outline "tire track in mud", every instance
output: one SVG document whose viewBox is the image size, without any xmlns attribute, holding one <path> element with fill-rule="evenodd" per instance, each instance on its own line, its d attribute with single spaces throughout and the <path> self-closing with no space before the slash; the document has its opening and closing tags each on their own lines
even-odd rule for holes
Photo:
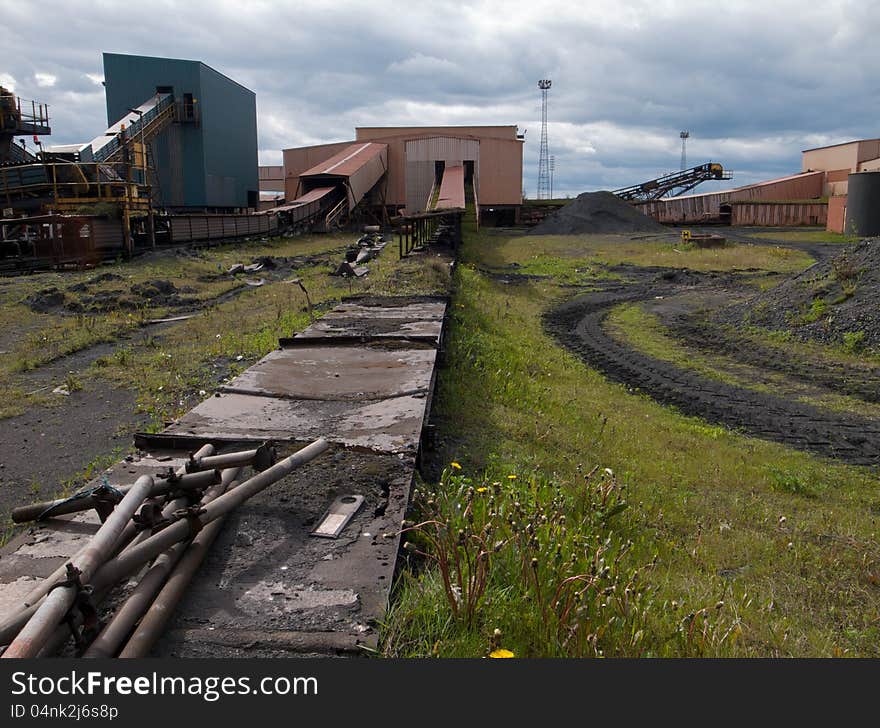
<svg viewBox="0 0 880 728">
<path fill-rule="evenodd" d="M 578 296 L 545 315 L 545 327 L 556 339 L 610 379 L 646 393 L 660 403 L 673 406 L 683 413 L 796 448 L 857 465 L 880 465 L 880 422 L 843 413 L 827 411 L 802 403 L 721 382 L 650 357 L 619 342 L 604 330 L 603 321 L 615 305 L 651 299 L 658 294 L 670 295 L 669 287 L 662 288 L 642 283 L 634 283 Z"/>
<path fill-rule="evenodd" d="M 785 351 L 771 346 L 762 345 L 747 337 L 728 330 L 723 330 L 710 321 L 685 317 L 679 317 L 669 320 L 663 320 L 663 324 L 678 338 L 699 349 L 709 353 L 730 356 L 743 363 L 782 373 L 804 383 L 817 385 L 842 394 L 854 396 L 864 401 L 876 403 L 880 402 L 880 367 L 873 366 L 857 368 L 834 362 L 809 359 L 790 349 Z"/>
</svg>

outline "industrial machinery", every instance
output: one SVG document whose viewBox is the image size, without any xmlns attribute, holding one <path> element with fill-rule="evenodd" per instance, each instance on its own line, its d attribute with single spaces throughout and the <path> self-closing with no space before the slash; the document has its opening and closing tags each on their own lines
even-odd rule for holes
<svg viewBox="0 0 880 728">
<path fill-rule="evenodd" d="M 667 174 L 643 183 L 612 191 L 616 195 L 625 200 L 638 201 L 656 200 L 666 196 L 680 196 L 691 190 L 701 183 L 710 180 L 728 180 L 732 178 L 732 172 L 723 169 L 720 163 L 709 162 L 684 170 Z"/>
<path fill-rule="evenodd" d="M 34 157 L 24 146 L 17 143 L 14 138 L 24 136 L 33 136 L 36 142 L 37 136 L 51 134 L 47 105 L 21 99 L 0 85 L 0 164 L 32 161 Z"/>
<path fill-rule="evenodd" d="M 151 142 L 172 123 L 199 123 L 191 101 L 176 102 L 171 93 L 158 93 L 126 114 L 89 143 L 43 147 L 36 136 L 50 134 L 47 105 L 25 101 L 0 88 L 0 258 L 5 259 L 3 268 L 20 269 L 80 262 L 92 263 L 103 257 L 133 254 L 136 240 L 148 245 L 155 245 L 157 221 L 166 238 L 170 237 L 166 216 L 154 217 Z M 24 134 L 33 135 L 41 150 L 34 155 L 15 139 Z M 264 231 L 265 224 L 245 225 L 228 221 L 223 230 Z M 175 230 L 175 240 L 192 238 L 191 223 L 187 217 L 187 230 Z M 206 228 L 209 238 L 224 236 L 215 234 Z"/>
</svg>

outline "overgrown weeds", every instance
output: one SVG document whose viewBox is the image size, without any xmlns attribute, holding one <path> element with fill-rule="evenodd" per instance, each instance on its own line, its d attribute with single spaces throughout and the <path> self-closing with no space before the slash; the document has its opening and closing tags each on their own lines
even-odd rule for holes
<svg viewBox="0 0 880 728">
<path fill-rule="evenodd" d="M 717 654 L 733 634 L 720 601 L 681 615 L 670 631 L 654 631 L 655 594 L 646 576 L 657 564 L 657 557 L 640 564 L 630 557 L 633 541 L 624 536 L 619 517 L 628 507 L 626 489 L 610 469 L 593 468 L 571 487 L 535 474 L 525 480 L 513 473 L 496 479 L 467 477 L 454 462 L 434 488 L 416 490 L 415 509 L 422 521 L 405 525 L 405 552 L 432 565 L 440 582 L 448 617 L 438 616 L 432 633 L 423 635 L 423 646 L 432 645 L 434 654 L 466 654 L 469 645 L 482 645 L 482 636 L 499 629 L 505 636 L 505 647 L 518 656 L 561 656 L 578 657 Z M 406 600 L 392 612 L 387 654 L 408 654 L 393 633 L 409 615 Z"/>
</svg>

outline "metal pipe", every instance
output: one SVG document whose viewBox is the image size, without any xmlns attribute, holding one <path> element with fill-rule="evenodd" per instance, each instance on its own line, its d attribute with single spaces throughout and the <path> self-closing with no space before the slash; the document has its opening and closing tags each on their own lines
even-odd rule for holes
<svg viewBox="0 0 880 728">
<path fill-rule="evenodd" d="M 71 562 L 72 568 L 78 570 L 78 580 L 83 584 L 89 584 L 96 570 L 104 561 L 121 534 L 125 525 L 149 494 L 154 484 L 151 476 L 141 476 L 91 539 L 89 547 L 75 560 Z M 32 657 L 36 655 L 52 634 L 56 627 L 75 601 L 78 591 L 76 585 L 63 585 L 55 588 L 47 595 L 40 606 L 2 655 L 2 659 Z"/>
<path fill-rule="evenodd" d="M 147 656 L 167 625 L 177 606 L 185 594 L 186 590 L 222 528 L 227 516 L 222 516 L 204 527 L 196 536 L 185 550 L 161 590 L 150 605 L 137 627 L 119 654 L 119 658 L 137 658 Z"/>
<path fill-rule="evenodd" d="M 252 465 L 258 471 L 264 470 L 275 463 L 275 450 L 267 443 L 266 443 L 255 449 L 222 454 L 205 457 L 193 457 L 186 464 L 187 473 L 191 473 L 212 468 L 219 469 Z"/>
<path fill-rule="evenodd" d="M 81 613 L 75 613 L 72 617 L 71 623 L 63 623 L 58 625 L 43 647 L 36 656 L 39 658 L 50 658 L 56 656 L 60 649 L 68 642 L 71 637 L 71 628 L 79 629 L 82 625 L 83 621 Z M 110 588 L 94 593 L 93 598 L 94 603 L 101 603 L 110 591 Z"/>
<path fill-rule="evenodd" d="M 224 515 L 264 489 L 302 465 L 310 461 L 328 449 L 329 443 L 322 437 L 314 442 L 236 487 L 205 506 L 204 513 L 194 518 L 192 525 L 186 519 L 176 522 L 106 562 L 94 575 L 93 586 L 97 589 L 116 582 L 128 575 L 140 566 L 169 548 L 178 541 L 188 538 L 192 533 L 194 527 L 199 528 Z"/>
<path fill-rule="evenodd" d="M 142 578 L 126 600 L 84 653 L 83 657 L 113 657 L 131 632 L 133 627 L 149 608 L 180 560 L 188 550 L 190 541 L 180 541 L 157 557 L 153 564 Z M 223 481 L 205 494 L 204 505 L 223 494 L 238 475 L 240 468 L 224 470 Z"/>
<path fill-rule="evenodd" d="M 92 495 L 74 500 L 65 498 L 31 504 L 14 509 L 12 513 L 12 520 L 17 523 L 36 520 L 48 510 L 52 510 L 51 516 L 64 515 L 96 508 L 100 503 L 100 499 Z M 220 479 L 220 472 L 215 470 L 210 471 L 206 471 L 179 475 L 175 474 L 174 478 L 155 482 L 148 497 L 163 495 L 175 488 L 188 489 L 204 488 L 217 483 Z M 131 490 L 133 485 L 125 485 L 115 489 L 124 495 Z"/>
<path fill-rule="evenodd" d="M 45 657 L 55 655 L 71 637 L 71 629 L 67 624 L 61 624 L 37 657 Z M 233 481 L 239 471 L 238 469 L 231 469 L 224 472 L 224 477 L 219 484 L 214 485 L 205 492 L 203 501 L 208 502 L 224 492 L 229 487 L 234 487 L 235 483 Z M 114 585 L 108 585 L 96 591 L 92 600 L 95 605 L 101 604 Z M 185 498 L 170 501 L 162 515 L 170 515 L 167 511 L 174 506 L 181 507 L 185 506 L 189 501 Z M 142 531 L 137 537 L 148 536 L 148 532 Z M 79 627 L 78 622 L 74 626 Z M 124 540 L 122 535 L 120 541 Z M 137 543 L 136 539 L 133 543 Z"/>
<path fill-rule="evenodd" d="M 114 556 L 124 549 L 130 543 L 136 543 L 143 539 L 147 536 L 146 531 L 138 531 L 136 524 L 132 521 L 127 524 L 115 547 L 112 555 Z M 214 446 L 210 444 L 206 444 L 190 455 L 190 459 L 198 459 L 212 455 L 216 452 Z M 173 511 L 183 506 L 178 504 L 182 501 L 178 499 L 168 504 L 162 512 L 163 517 L 169 517 Z M 187 474 L 186 462 L 175 470 L 175 475 L 179 477 Z M 175 507 L 171 508 L 173 503 Z"/>
<path fill-rule="evenodd" d="M 43 580 L 24 597 L 21 608 L 12 615 L 3 619 L 0 623 L 0 644 L 7 644 L 21 628 L 36 610 L 36 605 L 51 589 L 54 584 L 63 580 L 66 575 L 66 562 L 49 576 Z M 136 535 L 145 535 L 146 531 L 138 534 L 136 524 L 132 521 L 128 522 L 114 547 L 112 555 L 118 554 Z M 214 445 L 206 444 L 193 454 L 194 459 L 212 455 L 215 451 Z M 186 466 L 182 465 L 174 472 L 178 476 L 186 475 Z M 88 543 L 70 559 L 78 559 L 88 547 Z M 169 517 L 174 509 L 166 513 L 167 507 L 163 512 L 163 516 Z M 178 500 L 171 503 L 179 503 Z"/>
</svg>

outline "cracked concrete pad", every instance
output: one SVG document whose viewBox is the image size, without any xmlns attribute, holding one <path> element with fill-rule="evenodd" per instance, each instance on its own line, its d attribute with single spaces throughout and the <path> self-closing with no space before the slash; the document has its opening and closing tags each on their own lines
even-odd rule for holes
<svg viewBox="0 0 880 728">
<path fill-rule="evenodd" d="M 22 576 L 11 582 L 3 584 L 0 590 L 0 615 L 7 615 L 17 611 L 20 607 L 25 597 L 41 580 L 30 576 Z"/>
<path fill-rule="evenodd" d="M 298 339 L 305 339 L 326 337 L 357 336 L 379 340 L 413 336 L 433 338 L 435 344 L 439 344 L 445 313 L 445 303 L 437 302 L 425 302 L 396 307 L 343 304 L 335 308 L 296 337 Z"/>
<path fill-rule="evenodd" d="M 358 594 L 350 589 L 322 589 L 300 584 L 293 585 L 280 581 L 260 581 L 250 586 L 236 601 L 236 606 L 244 610 L 269 607 L 281 612 L 290 612 L 329 607 L 356 608 L 358 604 Z"/>
<path fill-rule="evenodd" d="M 272 352 L 226 385 L 223 391 L 295 399 L 316 400 L 357 400 L 386 398 L 427 391 L 431 382 L 436 354 L 435 349 L 382 350 L 363 346 L 322 347 L 318 346 L 278 350 Z"/>
<path fill-rule="evenodd" d="M 322 436 L 333 442 L 387 452 L 400 452 L 417 448 L 425 412 L 426 396 L 405 396 L 376 401 L 355 402 L 343 401 L 293 400 L 227 392 L 204 401 L 168 428 L 165 433 L 225 440 L 247 440 L 306 441 Z"/>
</svg>

